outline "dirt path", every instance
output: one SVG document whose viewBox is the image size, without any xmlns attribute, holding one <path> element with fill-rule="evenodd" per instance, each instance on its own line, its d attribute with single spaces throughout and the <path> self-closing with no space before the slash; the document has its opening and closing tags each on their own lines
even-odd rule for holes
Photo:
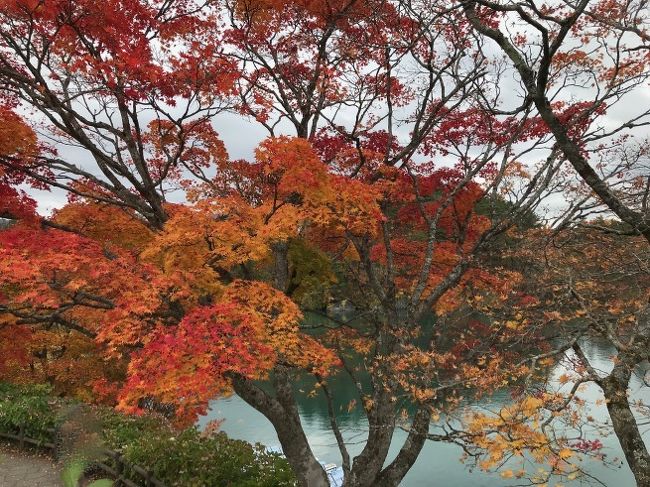
<svg viewBox="0 0 650 487">
<path fill-rule="evenodd" d="M 8 447 L 4 445 L 0 445 L 0 487 L 62 487 L 59 471 L 52 461 L 47 457 L 21 451 Z"/>
</svg>

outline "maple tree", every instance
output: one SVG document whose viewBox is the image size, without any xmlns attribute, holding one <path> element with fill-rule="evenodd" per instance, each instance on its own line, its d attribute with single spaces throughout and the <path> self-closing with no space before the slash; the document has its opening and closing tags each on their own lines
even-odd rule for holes
<svg viewBox="0 0 650 487">
<path fill-rule="evenodd" d="M 556 264 L 540 266 L 548 291 L 531 313 L 543 313 L 544 320 L 565 331 L 561 347 L 570 351 L 568 372 L 559 378 L 561 384 L 571 383 L 571 390 L 561 395 L 561 402 L 555 408 L 566 416 L 582 412 L 574 421 L 586 416 L 580 396 L 580 385 L 592 382 L 600 387 L 613 429 L 639 485 L 643 485 L 646 468 L 643 461 L 647 451 L 639 430 L 639 421 L 634 414 L 647 415 L 646 405 L 628 396 L 636 368 L 646 360 L 647 338 L 648 275 L 646 268 L 648 257 L 647 242 L 639 235 L 620 235 L 619 222 L 594 220 L 571 225 L 546 237 L 549 241 L 546 252 L 553 262 L 562 263 L 562 267 Z M 586 338 L 595 336 L 612 347 L 612 370 L 605 372 L 598 369 L 583 348 Z M 555 310 L 541 310 L 549 301 L 553 301 Z"/>
<path fill-rule="evenodd" d="M 646 360 L 647 308 L 647 247 L 642 236 L 629 234 L 629 227 L 611 220 L 579 218 L 563 224 L 560 228 L 540 227 L 527 230 L 500 257 L 526 267 L 526 275 L 517 288 L 526 297 L 509 311 L 507 326 L 520 327 L 536 344 L 527 358 L 527 370 L 511 388 L 512 403 L 461 412 L 465 428 L 451 425 L 455 442 L 463 446 L 467 456 L 484 470 L 509 462 L 501 474 L 507 478 L 524 478 L 535 484 L 550 482 L 553 477 L 599 482 L 584 464 L 585 456 L 621 467 L 605 448 L 601 438 L 613 433 L 619 440 L 626 459 L 635 455 L 636 460 L 627 460 L 635 477 L 643 479 L 643 453 L 645 449 L 639 428 L 648 412 L 644 400 L 631 397 L 630 389 L 638 389 L 639 368 Z M 593 350 L 594 344 L 599 344 L 610 356 L 599 361 Z M 529 469 L 531 460 L 543 464 L 543 468 Z M 593 389 L 587 388 L 592 383 L 602 392 L 601 399 Z"/>
<path fill-rule="evenodd" d="M 551 132 L 557 146 L 577 175 L 564 193 L 570 203 L 555 226 L 562 229 L 578 228 L 559 238 L 566 249 L 550 251 L 552 259 L 566 260 L 573 265 L 563 271 L 552 263 L 550 274 L 561 280 L 554 285 L 571 290 L 568 311 L 562 299 L 555 319 L 561 321 L 577 312 L 591 327 L 590 332 L 602 337 L 615 348 L 615 366 L 610 374 L 602 375 L 590 368 L 589 360 L 572 345 L 579 362 L 576 384 L 590 379 L 599 385 L 605 396 L 613 427 L 638 485 L 650 485 L 650 459 L 627 397 L 631 375 L 636 365 L 646 359 L 648 301 L 644 267 L 646 251 L 637 237 L 650 241 L 648 202 L 647 142 L 638 130 L 647 124 L 649 112 L 646 105 L 638 103 L 638 87 L 647 86 L 648 20 L 645 4 L 587 0 L 569 4 L 547 5 L 528 3 L 469 1 L 460 3 L 466 18 L 476 33 L 498 47 L 510 70 L 521 82 L 523 96 L 511 98 L 512 111 L 533 109 Z M 569 103 L 573 108 L 572 120 L 590 125 L 576 134 L 570 120 L 564 119 L 561 112 Z M 603 208 L 607 210 L 604 223 L 592 220 Z M 591 220 L 589 232 L 583 228 L 585 219 Z M 640 285 L 641 295 L 627 285 Z M 603 280 L 605 275 L 619 276 L 612 281 Z M 509 23 L 514 27 L 509 32 L 503 27 Z M 615 255 L 621 260 L 614 262 L 609 258 Z M 620 221 L 608 222 L 612 215 Z"/>
<path fill-rule="evenodd" d="M 558 101 L 535 114 L 529 97 L 519 110 L 500 109 L 508 98 L 497 88 L 504 78 L 472 30 L 485 34 L 481 21 L 494 30 L 498 18 L 461 1 L 460 9 L 430 2 L 348 1 L 275 1 L 111 0 L 100 5 L 90 0 L 7 0 L 0 3 L 0 91 L 7 99 L 0 139 L 0 194 L 11 194 L 0 214 L 14 222 L 0 233 L 0 332 L 24 337 L 0 369 L 15 381 L 50 380 L 63 392 L 94 396 L 134 412 L 150 404 L 168 405 L 185 424 L 206 410 L 209 398 L 235 392 L 270 420 L 301 485 L 327 486 L 327 478 L 303 431 L 292 382 L 300 374 L 309 374 L 329 406 L 331 426 L 341 454 L 346 486 L 399 485 L 429 439 L 455 440 L 428 435 L 431 421 L 467 400 L 516 382 L 530 371 L 530 356 L 514 347 L 540 338 L 518 313 L 531 299 L 520 290 L 521 272 L 490 258 L 491 245 L 516 234 L 515 228 L 553 191 L 566 159 L 577 166 L 553 124 L 560 124 L 571 137 L 586 139 L 605 106 Z M 368 437 L 361 452 L 352 459 L 337 422 L 328 381 L 336 374 L 347 374 L 357 387 L 357 401 L 368 422 Z M 212 123 L 227 111 L 247 118 L 269 132 L 251 160 L 232 160 Z M 37 215 L 35 203 L 15 188 L 24 183 L 66 191 L 70 202 L 47 219 Z M 352 320 L 328 313 L 328 304 L 346 300 L 354 311 Z M 385 463 L 397 427 L 409 430 L 393 461 Z M 567 452 L 548 444 L 539 461 L 567 460 Z M 320 334 L 305 324 L 305 313 L 325 314 Z M 529 418 L 539 409 L 536 401 L 522 394 L 518 403 Z M 498 459 L 518 444 L 498 445 L 482 442 Z M 70 377 L 80 356 L 89 362 L 81 376 Z M 401 402 L 413 404 L 413 413 L 402 417 Z M 30 128 L 16 113 L 30 110 Z M 430 315 L 436 316 L 433 331 L 423 324 Z M 485 419 L 469 427 L 496 428 Z"/>
<path fill-rule="evenodd" d="M 12 159 L 18 165 L 25 162 L 40 151 L 36 135 L 33 131 L 12 108 L 10 104 L 6 103 L 0 106 L 0 152 L 4 157 Z M 19 172 L 1 168 L 0 173 L 0 216 L 30 217 L 35 211 L 35 202 L 23 191 L 16 188 L 18 184 L 24 182 L 25 176 Z"/>
</svg>

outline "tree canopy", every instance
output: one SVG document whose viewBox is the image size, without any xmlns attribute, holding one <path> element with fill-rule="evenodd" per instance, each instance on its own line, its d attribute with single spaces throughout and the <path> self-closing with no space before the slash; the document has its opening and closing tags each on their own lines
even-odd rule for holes
<svg viewBox="0 0 650 487">
<path fill-rule="evenodd" d="M 429 439 L 461 443 L 484 469 L 498 468 L 508 457 L 530 454 L 545 472 L 530 479 L 584 475 L 575 457 L 587 450 L 545 429 L 554 418 L 573 413 L 578 384 L 592 379 L 607 393 L 614 427 L 639 485 L 649 485 L 650 460 L 624 396 L 633 366 L 647 359 L 647 241 L 650 237 L 646 146 L 636 130 L 648 123 L 646 106 L 623 118 L 607 117 L 648 82 L 645 5 L 582 1 L 555 5 L 532 2 L 352 0 L 106 0 L 4 0 L 0 7 L 0 216 L 12 222 L 0 234 L 0 377 L 16 382 L 51 382 L 59 392 L 110 403 L 132 413 L 154 404 L 170 408 L 181 425 L 194 421 L 214 396 L 236 393 L 270 420 L 301 485 L 327 486 L 326 474 L 312 452 L 300 420 L 292 381 L 307 373 L 328 403 L 347 486 L 399 485 Z M 621 371 L 604 379 L 585 362 L 575 368 L 575 389 L 569 395 L 531 389 L 528 382 L 569 349 L 580 358 L 580 339 L 593 334 L 605 337 L 617 347 Z M 328 382 L 339 373 L 355 383 L 358 404 L 369 424 L 362 452 L 352 458 L 337 423 Z M 469 414 L 464 430 L 430 435 L 430 424 L 503 387 L 510 387 L 514 401 L 496 416 Z M 214 123 L 234 115 L 267 131 L 251 158 L 232 159 Z M 31 189 L 64 191 L 68 202 L 49 215 L 39 214 Z M 409 431 L 394 460 L 386 462 L 395 429 Z M 353 317 L 332 313 L 333 305 L 345 302 Z M 306 324 L 307 312 L 324 316 L 317 328 Z M 552 222 L 542 210 L 558 198 Z M 550 339 L 548 329 L 562 330 Z"/>
</svg>

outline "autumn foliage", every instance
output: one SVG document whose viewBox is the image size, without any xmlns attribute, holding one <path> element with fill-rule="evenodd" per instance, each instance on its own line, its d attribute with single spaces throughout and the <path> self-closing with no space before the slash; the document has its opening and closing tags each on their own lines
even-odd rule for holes
<svg viewBox="0 0 650 487">
<path fill-rule="evenodd" d="M 543 268 L 537 240 L 553 233 L 539 224 L 536 215 L 547 195 L 562 192 L 584 205 L 598 195 L 628 225 L 641 213 L 645 179 L 628 166 L 608 174 L 634 195 L 622 200 L 600 180 L 588 161 L 598 151 L 622 147 L 626 138 L 594 128 L 642 73 L 641 49 L 623 49 L 628 64 L 612 71 L 611 63 L 561 41 L 584 27 L 587 45 L 615 28 L 601 17 L 604 1 L 585 18 L 569 4 L 553 9 L 474 2 L 326 1 L 243 0 L 207 2 L 188 0 L 5 0 L 0 2 L 0 217 L 7 219 L 0 233 L 0 378 L 18 382 L 51 382 L 57 392 L 112 404 L 132 413 L 151 408 L 173 413 L 180 424 L 189 424 L 206 410 L 210 398 L 235 392 L 273 422 L 286 455 L 303 485 L 325 486 L 326 477 L 302 429 L 291 382 L 309 376 L 327 404 L 349 486 L 399 485 L 429 437 L 429 423 L 501 388 L 511 388 L 514 403 L 501 409 L 500 419 L 482 414 L 464 415 L 466 435 L 448 434 L 444 441 L 463 441 L 485 469 L 498 468 L 502 459 L 528 451 L 555 474 L 572 476 L 572 452 L 562 440 L 553 442 L 535 426 L 563 401 L 557 394 L 534 394 L 522 383 L 539 373 L 534 361 L 553 351 L 540 322 L 565 327 L 594 310 L 614 321 L 621 331 L 637 323 L 629 318 L 646 297 L 637 289 L 609 301 L 610 287 L 595 278 L 603 256 L 592 233 L 581 233 L 578 248 L 553 252 L 549 260 L 561 263 L 534 274 L 550 293 L 538 292 L 522 262 Z M 351 459 L 337 422 L 328 385 L 339 376 L 350 378 L 370 430 L 360 455 Z M 542 36 L 538 58 L 527 52 L 526 34 L 517 30 L 505 37 L 498 28 L 515 11 Z M 228 152 L 231 117 L 266 134 L 240 129 L 254 155 L 238 160 Z M 587 78 L 608 86 L 595 101 L 550 93 Z M 66 193 L 67 203 L 51 212 L 39 212 L 29 192 L 34 189 Z M 558 298 L 569 277 L 582 301 L 604 303 L 587 310 Z M 526 93 L 513 104 L 500 84 L 515 72 Z M 409 433 L 393 462 L 386 463 L 394 430 L 402 425 Z M 495 59 L 481 39 L 494 41 L 508 59 Z M 599 264 L 567 277 L 585 257 Z M 624 259 L 632 255 L 611 243 Z"/>
</svg>

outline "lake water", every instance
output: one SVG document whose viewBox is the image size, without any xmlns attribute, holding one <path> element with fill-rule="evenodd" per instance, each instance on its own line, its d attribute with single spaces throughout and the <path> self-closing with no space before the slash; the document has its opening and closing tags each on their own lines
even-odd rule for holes
<svg viewBox="0 0 650 487">
<path fill-rule="evenodd" d="M 437 442 L 428 442 L 417 461 L 401 485 L 405 487 L 465 487 L 492 487 L 514 485 L 518 483 L 505 480 L 497 473 L 486 473 L 459 462 L 463 451 L 458 446 Z M 231 437 L 276 447 L 279 442 L 272 426 L 265 417 L 236 396 L 212 401 L 209 413 L 198 421 L 200 426 L 213 419 L 225 419 L 221 429 Z M 342 464 L 334 436 L 331 432 L 325 403 L 319 396 L 307 397 L 313 382 L 305 380 L 295 386 L 305 394 L 299 394 L 299 405 L 303 425 L 315 454 L 322 462 Z M 359 407 L 349 413 L 346 406 L 356 395 L 352 384 L 342 378 L 337 381 L 331 381 L 331 386 L 338 401 L 335 405 L 343 432 L 352 456 L 362 449 L 366 435 L 365 421 Z M 597 461 L 586 460 L 583 468 L 603 482 L 606 486 L 625 487 L 635 487 L 635 482 L 627 466 L 619 461 L 617 467 L 610 468 Z M 583 345 L 586 354 L 596 368 L 605 371 L 610 370 L 612 350 L 602 343 L 592 341 Z M 598 420 L 606 420 L 608 416 L 604 405 L 596 405 L 596 401 L 603 398 L 599 388 L 590 383 L 579 395 L 589 403 L 589 414 Z M 618 441 L 613 433 L 605 437 L 596 433 L 591 439 L 600 439 L 604 445 L 602 452 L 607 454 L 608 459 L 623 458 Z M 641 379 L 648 369 L 638 370 L 631 387 L 631 397 L 650 404 L 650 388 L 644 387 Z M 511 399 L 505 390 L 476 405 L 496 410 Z M 391 458 L 403 443 L 406 433 L 396 429 Z M 561 363 L 551 370 L 551 378 L 556 379 L 565 371 Z M 572 482 L 561 482 L 566 486 L 583 485 L 580 479 Z M 646 442 L 650 442 L 647 426 L 643 432 Z"/>
</svg>

